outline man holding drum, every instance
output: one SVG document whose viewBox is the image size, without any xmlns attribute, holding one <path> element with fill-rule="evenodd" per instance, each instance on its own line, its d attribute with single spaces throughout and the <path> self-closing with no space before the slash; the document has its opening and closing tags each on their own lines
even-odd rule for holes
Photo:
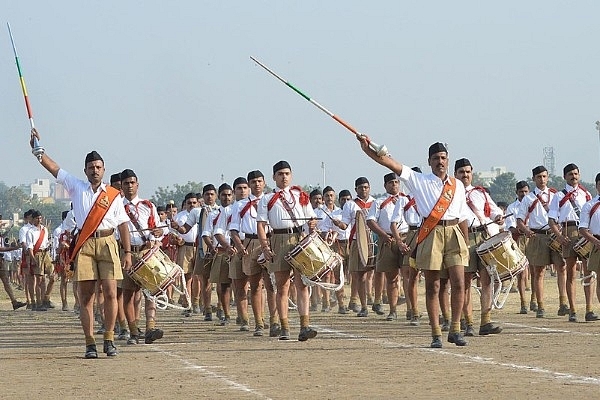
<svg viewBox="0 0 600 400">
<path fill-rule="evenodd" d="M 588 240 L 593 246 L 589 254 L 587 265 L 588 270 L 600 275 L 600 213 L 598 209 L 600 208 L 600 173 L 598 173 L 595 178 L 596 191 L 598 195 L 583 205 L 580 216 L 579 231 L 580 235 Z M 600 302 L 600 285 L 597 284 L 596 289 L 596 296 Z"/>
<path fill-rule="evenodd" d="M 98 358 L 93 330 L 93 308 L 96 281 L 100 280 L 105 298 L 105 326 L 103 351 L 109 356 L 117 356 L 117 350 L 114 344 L 114 327 L 117 313 L 116 290 L 116 279 L 122 279 L 118 247 L 114 234 L 115 229 L 118 228 L 125 254 L 122 261 L 123 269 L 130 270 L 132 263 L 128 226 L 129 219 L 125 212 L 119 191 L 101 182 L 105 172 L 103 159 L 95 150 L 86 155 L 84 166 L 87 182 L 79 179 L 64 170 L 46 154 L 41 155 L 41 164 L 48 171 L 64 186 L 72 201 L 74 215 L 79 231 L 72 256 L 75 262 L 74 280 L 78 281 L 78 295 L 81 307 L 80 318 L 85 337 L 86 345 L 85 358 Z M 39 140 L 39 133 L 33 128 L 29 145 L 34 148 L 34 138 Z"/>
<path fill-rule="evenodd" d="M 573 247 L 579 238 L 578 226 L 582 207 L 587 202 L 591 200 L 591 194 L 579 183 L 580 175 L 578 167 L 571 162 L 563 168 L 563 176 L 566 182 L 565 188 L 561 191 L 557 192 L 549 206 L 549 221 L 550 227 L 560 242 L 562 249 L 562 255 L 566 262 L 566 266 L 557 267 L 558 282 L 563 287 L 561 292 L 566 292 L 569 304 L 569 322 L 577 322 L 576 307 L 576 263 L 579 257 L 582 263 L 583 272 L 587 272 L 587 261 L 576 253 Z M 584 289 L 586 304 L 585 321 L 592 321 L 598 320 L 598 316 L 592 311 L 591 300 L 591 289 L 588 284 Z M 560 299 L 560 305 L 564 304 L 564 299 Z"/>
<path fill-rule="evenodd" d="M 134 264 L 141 259 L 145 252 L 154 247 L 159 247 L 163 232 L 161 228 L 156 228 L 159 218 L 156 208 L 150 201 L 139 198 L 138 193 L 139 185 L 135 171 L 126 168 L 121 174 L 121 184 L 124 197 L 123 203 L 127 214 L 129 218 L 128 233 L 132 255 L 132 260 Z M 138 344 L 139 339 L 136 312 L 136 299 L 141 288 L 139 284 L 131 278 L 129 274 L 125 274 L 122 284 L 124 309 L 130 334 L 127 344 L 131 345 Z M 144 336 L 144 343 L 149 344 L 163 337 L 163 330 L 156 328 L 156 304 L 151 300 L 145 297 L 145 306 L 146 328 Z"/>
<path fill-rule="evenodd" d="M 448 341 L 459 346 L 466 346 L 467 342 L 460 331 L 460 318 L 464 300 L 464 265 L 468 265 L 468 248 L 466 240 L 468 236 L 465 189 L 462 182 L 448 175 L 448 153 L 445 146 L 439 142 L 429 146 L 428 163 L 432 170 L 430 174 L 417 173 L 388 156 L 381 156 L 369 146 L 369 139 L 363 135 L 356 135 L 363 151 L 376 162 L 388 168 L 399 176 L 415 199 L 419 211 L 425 218 L 419 232 L 416 249 L 412 249 L 418 266 L 424 271 L 426 286 L 426 303 L 432 334 L 431 348 L 442 348 L 441 336 L 442 332 L 439 323 L 439 308 L 440 270 L 447 269 L 451 285 L 451 297 L 452 319 Z"/>
<path fill-rule="evenodd" d="M 532 175 L 536 188 L 523 198 L 516 216 L 518 229 L 530 239 L 526 251 L 526 255 L 533 273 L 532 282 L 532 288 L 535 292 L 537 303 L 536 317 L 541 319 L 545 317 L 544 302 L 544 277 L 546 266 L 553 263 L 557 269 L 562 267 L 565 263 L 561 254 L 549 247 L 551 230 L 549 228 L 548 214 L 549 206 L 556 191 L 547 186 L 548 178 L 547 169 L 543 166 L 538 166 L 532 169 Z"/>
<path fill-rule="evenodd" d="M 529 192 L 529 184 L 525 181 L 518 181 L 515 186 L 515 192 L 517 196 L 516 200 L 507 207 L 505 225 L 511 233 L 514 240 L 523 254 L 525 254 L 528 241 L 528 239 L 517 227 L 516 216 L 522 200 Z M 519 292 L 521 305 L 519 313 L 522 314 L 527 314 L 528 311 L 525 297 L 526 285 L 528 279 L 528 275 L 530 270 L 527 264 L 524 269 L 517 277 L 517 287 Z M 530 301 L 530 307 L 531 311 L 537 311 L 534 291 L 532 291 Z"/>
<path fill-rule="evenodd" d="M 471 301 L 471 283 L 476 273 L 479 273 L 481 284 L 481 318 L 479 334 L 483 336 L 491 334 L 496 334 L 502 331 L 501 327 L 492 323 L 491 318 L 493 283 L 486 267 L 477 254 L 476 249 L 485 240 L 500 232 L 498 226 L 504 223 L 503 212 L 494 202 L 484 188 L 472 185 L 473 169 L 469 160 L 464 157 L 455 161 L 455 177 L 461 181 L 465 187 L 468 219 L 469 243 L 469 263 L 465 267 L 465 297 L 463 312 L 466 322 L 465 336 L 474 336 L 473 321 L 473 307 Z"/>
<path fill-rule="evenodd" d="M 269 263 L 269 270 L 274 273 L 277 287 L 276 300 L 281 326 L 280 340 L 290 340 L 290 335 L 288 317 L 288 300 L 291 266 L 284 258 L 300 242 L 302 235 L 316 228 L 316 216 L 310 204 L 308 195 L 297 186 L 291 186 L 292 172 L 290 164 L 286 161 L 279 161 L 273 167 L 273 179 L 276 185 L 275 193 L 266 194 L 259 202 L 257 213 L 257 231 L 264 257 Z M 316 336 L 318 332 L 309 326 L 309 289 L 302 281 L 300 272 L 294 269 L 293 273 L 294 277 L 293 282 L 297 292 L 297 307 L 300 318 L 300 331 L 298 341 L 305 341 Z M 267 223 L 272 229 L 272 235 L 270 240 L 267 235 Z"/>
</svg>

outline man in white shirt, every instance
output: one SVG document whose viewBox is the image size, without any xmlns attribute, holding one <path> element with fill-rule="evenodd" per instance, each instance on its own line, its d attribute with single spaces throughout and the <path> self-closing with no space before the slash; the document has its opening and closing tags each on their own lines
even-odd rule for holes
<svg viewBox="0 0 600 400">
<path fill-rule="evenodd" d="M 584 204 L 581 210 L 579 228 L 580 235 L 588 240 L 593 246 L 590 252 L 588 262 L 588 270 L 600 275 L 600 213 L 598 209 L 600 208 L 600 173 L 598 173 L 595 178 L 596 194 L 592 199 Z M 600 302 L 600 284 L 596 284 L 596 296 Z"/>
<path fill-rule="evenodd" d="M 433 173 L 425 174 L 417 173 L 388 156 L 380 156 L 369 145 L 369 138 L 363 135 L 356 135 L 363 151 L 376 162 L 388 168 L 397 175 L 415 197 L 417 206 L 422 215 L 426 216 L 419 232 L 415 256 L 417 265 L 424 271 L 426 286 L 426 303 L 432 335 L 431 348 L 442 348 L 441 331 L 439 323 L 439 302 L 440 272 L 443 268 L 448 271 L 451 284 L 451 299 L 452 321 L 447 341 L 458 346 L 466 346 L 467 342 L 460 331 L 460 318 L 464 301 L 464 267 L 468 262 L 468 248 L 467 244 L 468 230 L 466 212 L 466 199 L 464 185 L 448 174 L 448 151 L 442 143 L 435 143 L 429 147 L 428 163 Z"/>
</svg>

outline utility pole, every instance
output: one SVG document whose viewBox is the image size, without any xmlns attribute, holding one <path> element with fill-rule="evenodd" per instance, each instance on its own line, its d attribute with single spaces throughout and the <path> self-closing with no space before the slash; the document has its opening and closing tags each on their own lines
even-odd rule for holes
<svg viewBox="0 0 600 400">
<path fill-rule="evenodd" d="M 321 162 L 322 176 L 322 188 L 325 188 L 325 165 L 324 161 Z"/>
</svg>

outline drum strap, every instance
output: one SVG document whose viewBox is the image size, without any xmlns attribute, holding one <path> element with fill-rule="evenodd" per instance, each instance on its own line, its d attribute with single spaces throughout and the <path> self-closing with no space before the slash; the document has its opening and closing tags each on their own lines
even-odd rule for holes
<svg viewBox="0 0 600 400">
<path fill-rule="evenodd" d="M 140 225 L 138 219 L 138 213 L 134 212 L 134 208 L 137 212 L 138 205 L 141 203 L 150 209 L 150 216 L 148 222 L 148 228 L 152 229 L 156 226 L 154 218 L 153 209 L 153 205 L 150 201 L 146 200 L 141 200 L 138 204 L 128 203 L 125 207 L 126 212 L 132 223 L 140 235 L 143 242 L 146 243 L 148 240 L 144 234 L 143 235 L 143 230 Z"/>
<path fill-rule="evenodd" d="M 474 205 L 471 198 L 471 194 L 475 191 L 480 191 L 483 196 L 485 201 L 484 206 L 483 212 L 485 217 L 489 218 L 491 215 L 491 208 L 486 190 L 482 186 L 477 186 L 467 191 L 466 195 L 467 199 L 467 203 L 473 212 L 477 217 L 483 225 L 483 219 L 480 214 L 480 210 L 477 210 Z"/>
<path fill-rule="evenodd" d="M 418 233 L 417 240 L 417 245 L 421 243 L 433 230 L 444 215 L 452 201 L 455 193 L 454 188 L 456 185 L 454 177 L 448 177 L 442 189 L 440 196 L 428 217 L 424 221 Z"/>
<path fill-rule="evenodd" d="M 69 263 L 72 262 L 78 252 L 85 242 L 96 230 L 102 221 L 115 199 L 120 195 L 120 191 L 110 186 L 106 186 L 106 192 L 100 193 L 88 214 L 83 224 L 81 231 L 77 234 L 77 238 L 70 254 Z"/>
<path fill-rule="evenodd" d="M 580 217 L 581 209 L 576 203 L 574 198 L 579 188 L 584 192 L 586 198 L 586 202 L 591 200 L 591 194 L 582 186 L 578 184 L 578 187 L 571 191 L 567 192 L 567 190 L 563 188 L 562 192 L 564 195 L 563 199 L 560 200 L 559 205 L 559 209 L 568 201 L 569 201 L 578 218 Z"/>
<path fill-rule="evenodd" d="M 399 196 L 397 195 L 391 195 L 381 203 L 380 207 L 381 211 L 383 209 L 391 202 L 395 205 L 397 201 Z"/>
<path fill-rule="evenodd" d="M 44 226 L 42 225 L 40 225 L 40 233 L 38 238 L 33 248 L 33 254 L 34 254 L 38 253 L 44 239 L 46 235 L 46 230 Z"/>
<path fill-rule="evenodd" d="M 410 207 L 414 206 L 418 214 L 418 211 L 416 207 L 416 201 L 414 197 L 408 196 L 406 197 L 409 198 L 409 202 L 404 206 L 404 212 L 409 211 L 407 210 L 411 208 Z"/>
</svg>

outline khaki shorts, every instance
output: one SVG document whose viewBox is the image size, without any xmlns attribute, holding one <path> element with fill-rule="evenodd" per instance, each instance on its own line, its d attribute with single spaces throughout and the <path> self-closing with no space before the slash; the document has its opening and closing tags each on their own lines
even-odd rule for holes
<svg viewBox="0 0 600 400">
<path fill-rule="evenodd" d="M 416 245 L 416 241 L 418 233 L 418 230 L 411 230 L 404 234 L 400 234 L 403 239 L 404 243 L 405 243 L 412 249 Z M 408 266 L 410 265 L 410 261 L 409 261 L 411 253 L 411 251 L 410 250 L 408 254 L 402 255 L 402 259 L 400 261 L 400 265 L 403 266 Z"/>
<path fill-rule="evenodd" d="M 398 273 L 403 256 L 399 250 L 396 242 L 392 240 L 393 241 L 385 245 L 382 245 L 380 240 L 378 243 L 378 253 L 376 257 L 376 263 L 375 272 L 388 272 L 392 273 L 394 272 Z"/>
<path fill-rule="evenodd" d="M 291 234 L 274 234 L 271 238 L 271 249 L 275 254 L 273 261 L 267 265 L 269 272 L 281 272 L 290 271 L 292 267 L 284 258 L 290 251 L 294 249 L 301 240 L 301 233 L 293 233 Z"/>
<path fill-rule="evenodd" d="M 246 249 L 247 255 L 243 256 L 242 261 L 242 269 L 243 273 L 247 276 L 253 276 L 251 275 L 261 274 L 264 269 L 257 261 L 258 257 L 263 253 L 261 248 L 259 239 L 245 239 L 243 244 L 245 249 Z"/>
<path fill-rule="evenodd" d="M 359 255 L 358 248 L 357 240 L 353 240 L 350 246 L 349 254 L 348 267 L 349 272 L 365 272 L 375 269 L 371 266 L 364 266 Z"/>
<path fill-rule="evenodd" d="M 484 232 L 469 232 L 469 259 L 468 263 L 465 267 L 464 272 L 467 273 L 474 273 L 486 268 L 478 255 L 476 250 L 481 244 L 485 242 L 487 235 L 484 235 Z"/>
<path fill-rule="evenodd" d="M 551 264 L 553 264 L 558 267 L 564 266 L 565 262 L 560 253 L 551 249 L 549 246 L 550 240 L 550 235 L 538 233 L 529 239 L 525 254 L 531 266 L 545 266 Z"/>
<path fill-rule="evenodd" d="M 41 251 L 34 255 L 34 259 L 37 261 L 37 267 L 36 264 L 32 264 L 32 275 L 48 275 L 54 273 L 54 266 L 52 263 L 51 258 L 47 251 Z"/>
<path fill-rule="evenodd" d="M 213 256 L 211 255 L 208 257 L 196 257 L 195 262 L 193 274 L 204 277 L 209 280 L 211 272 L 211 268 L 213 261 Z"/>
<path fill-rule="evenodd" d="M 416 264 L 420 269 L 425 270 L 439 271 L 454 266 L 463 266 L 468 265 L 469 253 L 467 244 L 458 225 L 448 226 L 437 225 L 434 229 L 417 247 Z"/>
<path fill-rule="evenodd" d="M 245 279 L 247 276 L 243 273 L 242 268 L 242 259 L 238 254 L 231 256 L 229 264 L 229 278 L 232 279 Z"/>
<path fill-rule="evenodd" d="M 231 283 L 231 280 L 229 278 L 229 262 L 227 261 L 228 255 L 225 253 L 221 253 L 215 255 L 211 268 L 210 275 L 210 282 L 218 284 L 227 283 Z"/>
<path fill-rule="evenodd" d="M 591 250 L 587 264 L 587 267 L 589 271 L 593 271 L 597 273 L 597 274 L 600 273 L 600 250 L 595 246 L 593 246 L 592 250 Z"/>
<path fill-rule="evenodd" d="M 562 257 L 566 259 L 567 258 L 577 258 L 583 261 L 583 259 L 573 250 L 573 246 L 578 240 L 580 238 L 577 226 L 568 226 L 566 229 L 566 235 L 570 241 L 569 245 L 565 246 L 562 246 Z M 564 231 L 564 226 L 563 229 Z"/>
<path fill-rule="evenodd" d="M 11 261 L 4 260 L 0 260 L 0 271 L 4 271 L 7 272 L 11 270 Z"/>
<path fill-rule="evenodd" d="M 196 246 L 189 246 L 185 245 L 178 248 L 177 257 L 177 263 L 183 270 L 185 274 L 192 274 L 195 268 L 195 264 Z"/>
<path fill-rule="evenodd" d="M 104 279 L 111 280 L 123 278 L 122 270 L 119 255 L 118 245 L 113 235 L 101 238 L 89 238 L 83 245 L 76 256 L 75 261 L 74 281 L 82 281 Z"/>
<path fill-rule="evenodd" d="M 122 289 L 132 291 L 136 291 L 142 287 L 134 280 L 130 277 L 128 273 L 123 273 L 123 279 L 118 281 Z M 141 257 L 142 253 L 138 253 L 132 252 L 132 269 L 134 267 Z"/>
</svg>

